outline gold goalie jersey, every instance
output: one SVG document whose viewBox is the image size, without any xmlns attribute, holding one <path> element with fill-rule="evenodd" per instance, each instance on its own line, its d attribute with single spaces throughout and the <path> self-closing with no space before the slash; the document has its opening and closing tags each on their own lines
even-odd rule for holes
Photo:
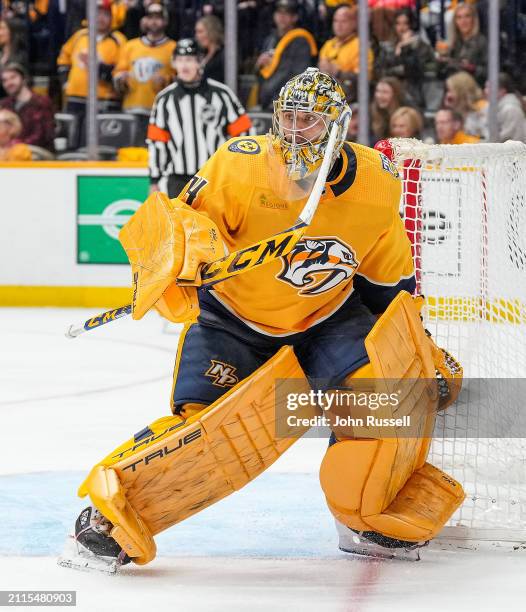
<svg viewBox="0 0 526 612">
<path fill-rule="evenodd" d="M 410 245 L 399 212 L 401 183 L 396 169 L 387 157 L 368 147 L 346 142 L 328 180 L 313 220 L 305 235 L 289 255 L 216 285 L 211 293 L 220 303 L 254 330 L 271 335 L 286 335 L 303 331 L 327 318 L 340 308 L 355 288 L 373 312 L 382 312 L 400 289 L 414 290 L 414 277 Z M 279 186 L 281 177 L 272 162 L 273 148 L 267 136 L 231 139 L 219 149 L 185 187 L 180 197 L 198 211 L 206 215 L 216 223 L 229 252 L 241 249 L 293 226 L 307 199 L 307 192 L 295 200 L 293 192 L 284 196 Z"/>
</svg>

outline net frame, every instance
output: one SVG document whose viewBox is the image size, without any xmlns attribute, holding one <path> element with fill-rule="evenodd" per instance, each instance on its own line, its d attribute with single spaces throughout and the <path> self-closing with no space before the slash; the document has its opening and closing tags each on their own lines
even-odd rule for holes
<svg viewBox="0 0 526 612">
<path fill-rule="evenodd" d="M 400 208 L 413 253 L 418 293 L 425 294 L 424 323 L 438 343 L 458 358 L 465 371 L 465 388 L 456 405 L 438 416 L 434 439 L 428 461 L 455 477 L 463 484 L 468 497 L 443 531 L 449 538 L 482 541 L 526 542 L 526 438 L 514 435 L 514 431 L 526 432 L 526 407 L 518 405 L 516 392 L 520 381 L 526 378 L 526 145 L 522 143 L 459 145 L 428 145 L 414 139 L 391 139 L 392 157 L 404 181 Z"/>
</svg>

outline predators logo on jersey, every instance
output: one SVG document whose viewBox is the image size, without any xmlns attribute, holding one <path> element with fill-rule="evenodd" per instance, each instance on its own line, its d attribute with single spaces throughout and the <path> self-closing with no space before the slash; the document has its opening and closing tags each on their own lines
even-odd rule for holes
<svg viewBox="0 0 526 612">
<path fill-rule="evenodd" d="M 233 142 L 228 146 L 228 150 L 235 153 L 254 154 L 260 153 L 261 148 L 257 141 L 253 139 L 245 138 L 247 139 L 240 139 Z"/>
<path fill-rule="evenodd" d="M 358 265 L 354 252 L 346 243 L 334 238 L 316 238 L 304 238 L 297 244 L 290 254 L 282 258 L 283 262 L 283 270 L 277 275 L 278 279 L 300 288 L 299 294 L 304 296 L 317 295 L 328 291 L 353 275 Z"/>
<path fill-rule="evenodd" d="M 211 365 L 205 373 L 204 375 L 213 379 L 212 384 L 221 387 L 231 387 L 239 382 L 239 378 L 235 375 L 236 369 L 234 366 L 217 360 L 211 359 Z"/>
</svg>

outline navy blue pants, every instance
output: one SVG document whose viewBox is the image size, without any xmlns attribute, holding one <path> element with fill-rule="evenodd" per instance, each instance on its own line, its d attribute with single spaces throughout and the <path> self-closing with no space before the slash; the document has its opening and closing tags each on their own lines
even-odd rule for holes
<svg viewBox="0 0 526 612">
<path fill-rule="evenodd" d="M 211 404 L 238 382 L 247 377 L 267 361 L 283 346 L 291 344 L 301 367 L 315 389 L 331 388 L 341 383 L 347 375 L 369 361 L 363 342 L 376 321 L 376 317 L 361 302 L 356 291 L 336 313 L 324 321 L 303 332 L 281 337 L 270 336 L 256 332 L 232 314 L 205 290 L 201 290 L 199 296 L 201 312 L 196 323 L 192 324 L 179 344 L 173 396 L 174 407 L 187 403 Z"/>
</svg>

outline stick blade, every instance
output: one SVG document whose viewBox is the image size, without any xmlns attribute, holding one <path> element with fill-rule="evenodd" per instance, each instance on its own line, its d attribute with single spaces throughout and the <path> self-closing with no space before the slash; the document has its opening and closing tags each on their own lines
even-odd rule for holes
<svg viewBox="0 0 526 612">
<path fill-rule="evenodd" d="M 65 333 L 65 336 L 69 339 L 73 339 L 77 337 L 82 333 L 85 331 L 83 327 L 79 327 L 78 325 L 71 324 L 68 328 Z"/>
</svg>

